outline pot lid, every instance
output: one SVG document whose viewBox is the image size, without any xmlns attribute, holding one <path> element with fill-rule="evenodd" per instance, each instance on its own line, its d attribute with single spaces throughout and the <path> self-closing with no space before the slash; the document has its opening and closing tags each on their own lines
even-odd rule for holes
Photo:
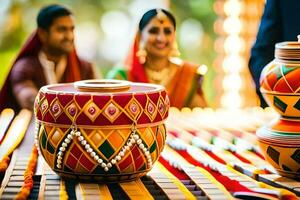
<svg viewBox="0 0 300 200">
<path fill-rule="evenodd" d="M 275 46 L 275 58 L 281 60 L 300 60 L 300 35 L 298 35 L 298 42 L 296 41 L 290 41 L 278 43 Z"/>
<path fill-rule="evenodd" d="M 148 93 L 157 92 L 163 90 L 165 90 L 163 86 L 154 84 L 138 83 L 123 80 L 105 79 L 95 79 L 91 80 L 87 80 L 79 81 L 73 83 L 63 84 L 54 84 L 41 87 L 41 91 L 48 93 L 58 93 L 69 94 L 73 93 L 80 94 L 91 94 L 99 96 L 113 95 L 117 95 L 137 93 Z"/>
</svg>

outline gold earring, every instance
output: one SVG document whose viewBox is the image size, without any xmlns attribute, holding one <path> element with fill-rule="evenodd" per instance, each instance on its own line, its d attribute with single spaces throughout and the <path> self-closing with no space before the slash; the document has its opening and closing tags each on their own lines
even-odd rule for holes
<svg viewBox="0 0 300 200">
<path fill-rule="evenodd" d="M 136 55 L 139 59 L 140 64 L 144 64 L 146 61 L 147 52 L 144 47 L 144 44 L 140 43 L 139 48 L 139 49 L 136 53 Z"/>
<path fill-rule="evenodd" d="M 178 48 L 178 46 L 176 40 L 173 44 L 172 50 L 171 51 L 169 57 L 179 57 L 180 56 L 180 52 Z"/>
</svg>

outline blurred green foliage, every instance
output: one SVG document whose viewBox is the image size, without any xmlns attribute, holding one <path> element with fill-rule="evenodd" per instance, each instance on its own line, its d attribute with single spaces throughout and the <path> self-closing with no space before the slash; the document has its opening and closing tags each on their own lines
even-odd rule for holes
<svg viewBox="0 0 300 200">
<path fill-rule="evenodd" d="M 17 53 L 17 52 L 13 50 L 8 50 L 10 51 L 0 51 L 0 62 L 1 60 L 0 67 L 0 86 L 2 86 L 3 82 L 5 79 L 7 75 L 10 68 L 11 64 L 13 61 L 13 59 Z"/>
</svg>

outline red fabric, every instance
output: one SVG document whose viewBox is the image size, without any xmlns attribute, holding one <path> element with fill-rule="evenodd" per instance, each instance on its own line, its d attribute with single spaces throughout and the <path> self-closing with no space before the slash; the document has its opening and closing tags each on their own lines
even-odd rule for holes
<svg viewBox="0 0 300 200">
<path fill-rule="evenodd" d="M 68 61 L 65 75 L 67 76 L 65 78 L 66 82 L 73 82 L 81 80 L 80 64 L 79 59 L 77 55 L 75 48 L 68 56 Z"/>
<path fill-rule="evenodd" d="M 259 152 L 255 151 L 253 151 L 255 154 L 256 155 L 262 159 L 265 160 L 264 156 Z"/>
<path fill-rule="evenodd" d="M 210 167 L 204 165 L 195 159 L 185 150 L 176 150 L 182 157 L 190 163 L 194 165 L 202 168 L 206 170 L 219 182 L 231 193 L 238 192 L 243 192 L 258 193 L 256 192 L 251 190 L 251 189 L 244 186 L 239 183 L 238 181 L 230 179 L 229 177 L 223 175 L 217 171 L 212 170 Z M 286 195 L 281 198 L 285 200 L 290 200 L 295 199 L 294 196 L 290 195 Z M 269 194 L 265 194 L 263 195 L 268 195 L 276 198 L 278 196 Z"/>
<path fill-rule="evenodd" d="M 190 178 L 182 171 L 170 165 L 170 163 L 161 156 L 159 158 L 159 162 L 166 168 L 167 168 L 169 172 L 170 172 L 180 180 L 190 180 Z"/>
<path fill-rule="evenodd" d="M 21 58 L 26 56 L 33 55 L 38 53 L 41 47 L 41 43 L 37 36 L 37 32 L 35 31 L 29 38 L 24 45 L 17 56 L 11 67 Z M 5 108 L 5 104 L 8 98 L 9 82 L 8 78 L 10 75 L 11 69 L 10 69 L 8 74 L 2 87 L 0 93 L 0 111 L 1 111 Z"/>
<path fill-rule="evenodd" d="M 0 111 L 2 111 L 5 107 L 7 101 L 11 98 L 13 98 L 9 96 L 12 95 L 12 91 L 8 90 L 12 90 L 9 85 L 9 78 L 12 68 L 16 62 L 22 58 L 29 56 L 37 56 L 42 46 L 41 42 L 38 36 L 37 31 L 34 31 L 30 36 L 23 46 L 12 65 L 10 70 L 1 89 L 0 94 Z M 66 69 L 65 78 L 66 82 L 72 82 L 76 81 L 81 80 L 80 65 L 79 59 L 76 53 L 75 48 L 68 56 L 68 63 Z"/>
<path fill-rule="evenodd" d="M 224 176 L 220 173 L 217 171 L 212 170 L 210 167 L 204 165 L 195 159 L 185 150 L 176 150 L 180 155 L 190 163 L 196 166 L 203 168 L 209 172 L 214 178 L 222 184 L 223 184 L 226 189 L 230 192 L 232 193 L 235 192 L 252 192 L 251 190 L 246 187 L 242 185 L 237 181 L 231 179 L 226 176 Z"/>
<path fill-rule="evenodd" d="M 211 151 L 205 150 L 206 153 L 215 160 L 222 164 L 226 165 L 226 162 L 214 153 Z"/>
<path fill-rule="evenodd" d="M 251 164 L 251 161 L 250 161 L 244 157 L 235 152 L 231 152 L 233 155 L 243 162 L 249 164 Z"/>
<path fill-rule="evenodd" d="M 179 137 L 179 133 L 175 131 L 168 130 L 168 133 L 174 136 L 175 137 Z"/>
<path fill-rule="evenodd" d="M 188 130 L 188 132 L 194 136 L 198 137 L 196 136 L 200 135 L 199 131 L 197 130 Z"/>
<path fill-rule="evenodd" d="M 142 82 L 147 83 L 149 82 L 145 72 L 144 69 L 143 65 L 140 63 L 138 58 L 137 55 L 136 55 L 139 49 L 138 33 L 135 38 L 132 50 L 129 53 L 125 61 L 125 66 L 128 67 L 128 80 L 132 81 L 133 82 Z"/>
<path fill-rule="evenodd" d="M 215 136 L 219 136 L 220 132 L 217 130 L 209 129 L 211 130 L 207 130 L 211 135 Z"/>
</svg>

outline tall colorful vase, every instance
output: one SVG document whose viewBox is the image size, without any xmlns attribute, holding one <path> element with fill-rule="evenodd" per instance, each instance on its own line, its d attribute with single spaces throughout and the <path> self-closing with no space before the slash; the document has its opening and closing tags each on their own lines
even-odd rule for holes
<svg viewBox="0 0 300 200">
<path fill-rule="evenodd" d="M 66 84 L 49 85 L 41 88 L 36 98 L 35 105 L 36 129 L 36 143 L 40 152 L 50 167 L 57 173 L 63 177 L 89 181 L 110 181 L 114 182 L 131 180 L 145 175 L 151 169 L 164 147 L 166 136 L 166 131 L 164 123 L 168 115 L 169 103 L 164 87 L 152 84 L 134 83 L 125 81 L 109 80 L 87 80 Z"/>
<path fill-rule="evenodd" d="M 276 44 L 275 49 L 275 59 L 264 68 L 261 77 L 261 91 L 269 106 L 273 107 L 280 115 L 280 118 L 266 126 L 261 128 L 257 132 L 260 147 L 267 161 L 277 170 L 279 174 L 292 178 L 300 178 L 300 42 L 285 42 Z"/>
</svg>

